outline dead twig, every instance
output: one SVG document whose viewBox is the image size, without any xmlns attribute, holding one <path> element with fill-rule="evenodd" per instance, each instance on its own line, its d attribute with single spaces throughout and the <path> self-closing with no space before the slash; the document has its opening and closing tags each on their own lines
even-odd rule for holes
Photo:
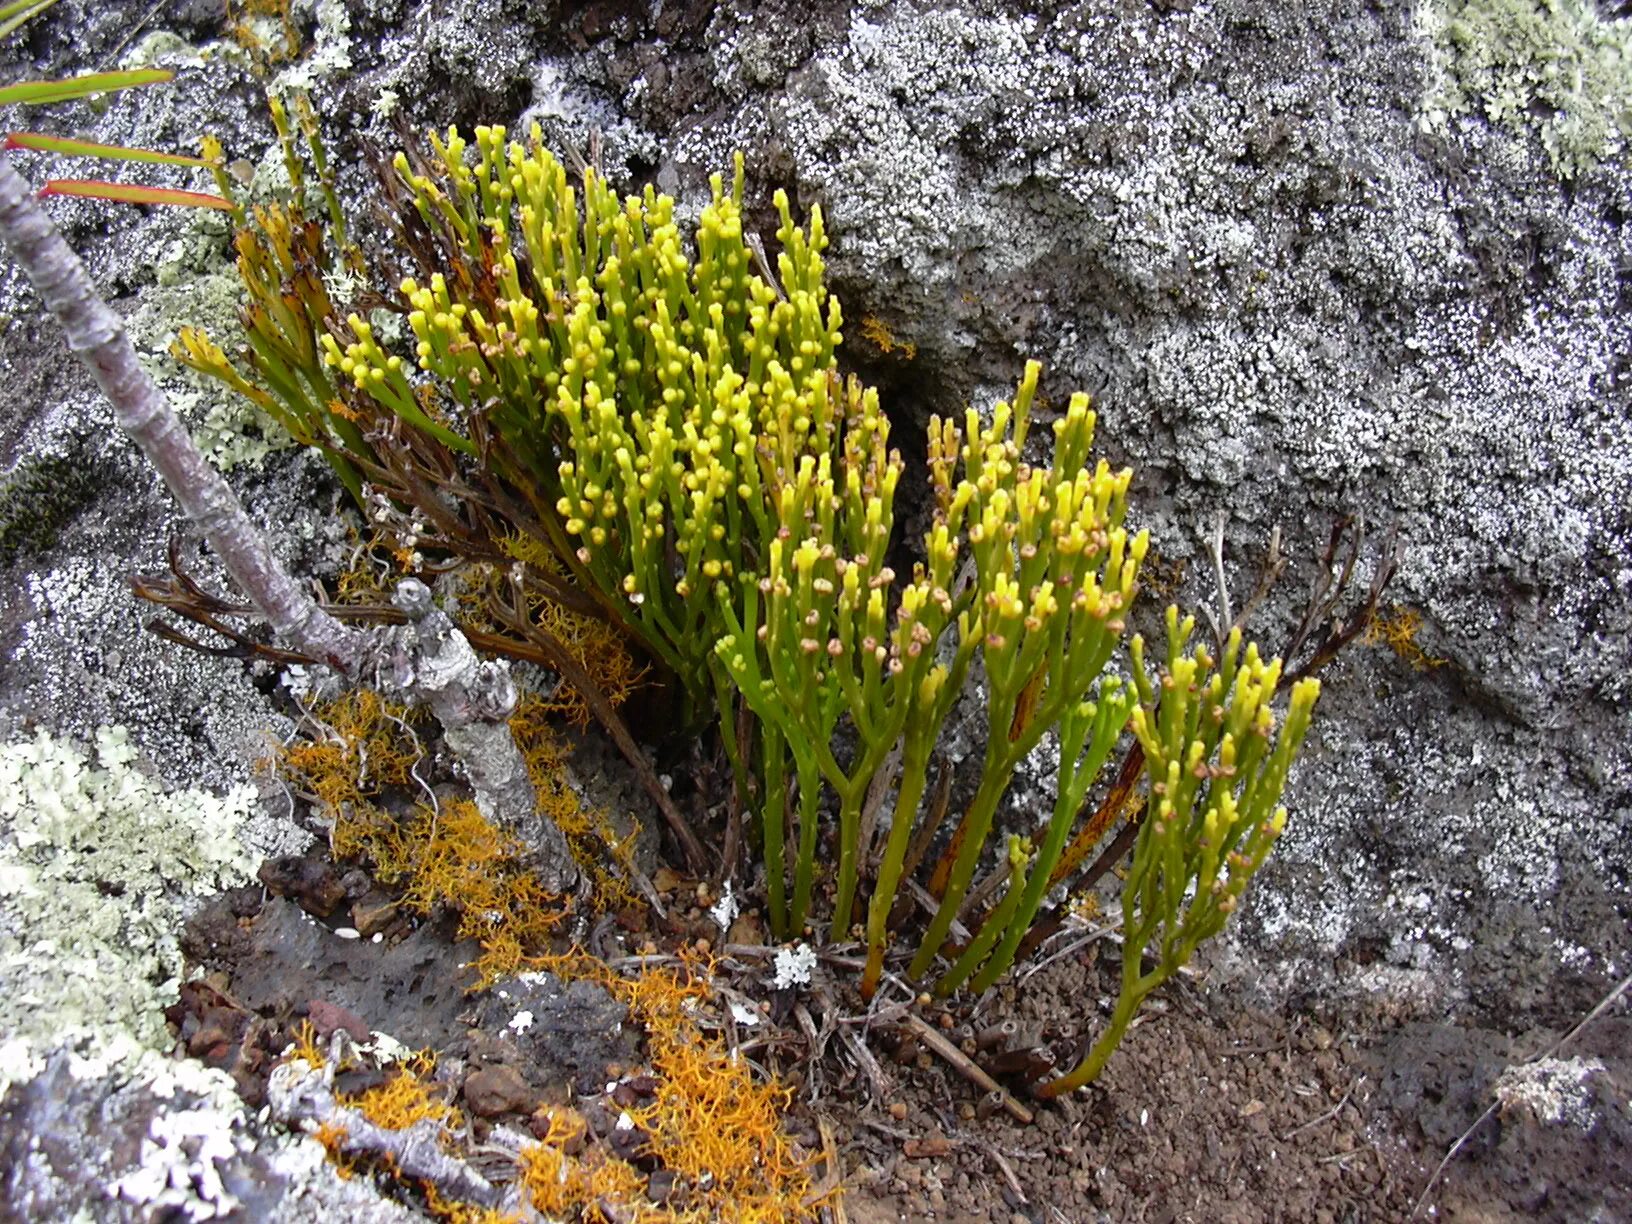
<svg viewBox="0 0 1632 1224">
<path fill-rule="evenodd" d="M 889 1095 L 890 1081 L 865 1041 L 854 1029 L 841 1021 L 838 1028 L 839 1037 L 868 1080 L 872 1100 L 876 1105 Z"/>
<path fill-rule="evenodd" d="M 1304 616 L 1281 655 L 1290 665 L 1285 679 L 1288 684 L 1317 673 L 1368 628 L 1375 616 L 1384 591 L 1398 569 L 1402 553 L 1396 530 L 1390 529 L 1376 563 L 1370 585 L 1359 605 L 1345 617 L 1337 612 L 1346 595 L 1366 539 L 1364 520 L 1358 516 L 1347 516 L 1335 521 Z M 1307 660 L 1292 668 L 1291 661 L 1313 638 L 1314 642 Z"/>
<path fill-rule="evenodd" d="M 974 1144 L 983 1150 L 994 1162 L 1020 1205 L 1029 1205 L 1029 1200 L 1013 1168 L 995 1144 L 983 1139 L 973 1139 Z"/>
<path fill-rule="evenodd" d="M 1033 1121 L 1034 1113 L 1011 1095 L 940 1032 L 915 1015 L 907 1015 L 903 1022 L 921 1041 L 950 1064 L 965 1078 L 987 1092 L 999 1093 L 1003 1108 L 1020 1123 L 1028 1125 Z"/>
<path fill-rule="evenodd" d="M 1056 952 L 1026 968 L 1017 980 L 1016 985 L 1023 985 L 1031 976 L 1057 961 L 1067 958 L 1100 939 L 1113 936 L 1121 923 L 1115 923 L 1093 928 L 1086 934 L 1068 944 Z"/>
<path fill-rule="evenodd" d="M 1337 1116 L 1347 1104 L 1355 1089 L 1366 1080 L 1363 1074 L 1348 1088 L 1332 1108 L 1316 1117 L 1298 1126 L 1280 1137 L 1282 1142 L 1286 1142 L 1299 1135 Z"/>
<path fill-rule="evenodd" d="M 806 1199 L 804 1205 L 808 1209 L 821 1204 L 835 1224 L 849 1224 L 842 1193 L 843 1171 L 835 1136 L 835 1129 L 832 1121 L 826 1114 L 818 1117 L 818 1128 L 822 1143 L 826 1170 L 822 1185 L 814 1189 Z"/>
</svg>

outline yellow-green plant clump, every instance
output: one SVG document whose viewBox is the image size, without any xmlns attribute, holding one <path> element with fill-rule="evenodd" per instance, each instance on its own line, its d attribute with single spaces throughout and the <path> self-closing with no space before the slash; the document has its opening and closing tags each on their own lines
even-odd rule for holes
<svg viewBox="0 0 1632 1224">
<path fill-rule="evenodd" d="M 1011 401 L 930 424 L 927 463 L 934 510 L 921 541 L 897 539 L 894 502 L 905 468 L 875 390 L 839 372 L 843 312 L 824 284 L 822 213 L 799 226 L 780 191 L 775 268 L 746 228 L 742 158 L 729 185 L 717 175 L 688 245 L 667 195 L 619 196 L 593 166 L 573 180 L 534 130 L 526 143 L 481 127 L 470 145 L 454 130 L 396 158 L 383 183 L 412 270 L 383 300 L 407 328 L 396 345 L 382 316 L 328 305 L 303 272 L 353 255 L 309 252 L 313 225 L 295 210 L 255 218 L 274 235 L 247 238 L 246 283 L 298 366 L 294 412 L 336 462 L 430 522 L 465 516 L 447 540 L 505 540 L 497 556 L 547 556 L 555 587 L 623 628 L 684 694 L 684 726 L 718 725 L 741 800 L 756 814 L 771 925 L 778 937 L 798 937 L 817 908 L 824 832 L 833 834 L 829 935 L 866 932 L 865 991 L 874 990 L 899 931 L 917 932 L 908 974 L 950 989 L 989 986 L 1012 965 L 1051 888 L 1116 822 L 1132 782 L 1114 788 L 1109 818 L 1084 821 L 1091 794 L 1121 742 L 1144 754 L 1144 811 L 1125 903 L 1131 967 L 1121 1006 L 1130 1010 L 1222 923 L 1282 827 L 1277 803 L 1317 690 L 1312 681 L 1296 686 L 1284 727 L 1271 711 L 1281 673 L 1238 640 L 1184 655 L 1189 626 L 1171 611 L 1167 668 L 1148 677 L 1140 643 L 1119 663 L 1148 538 L 1124 525 L 1132 475 L 1092 456 L 1095 416 L 1085 395 L 1072 396 L 1040 446 L 1030 438 L 1040 367 L 1030 362 Z M 932 788 L 936 742 L 972 676 L 984 707 L 984 739 L 967 807 L 945 826 L 946 766 Z M 1033 839 L 999 836 L 998 815 L 1018 767 L 1052 734 L 1058 739 L 1057 803 Z M 286 395 L 265 373 L 269 344 L 236 365 L 193 338 L 190 351 L 209 369 Z M 931 915 L 921 929 L 897 898 L 912 877 Z M 297 266 L 281 288 L 261 275 L 288 251 Z M 995 888 L 975 887 L 976 871 L 997 850 Z M 1159 967 L 1144 974 L 1137 952 L 1150 944 Z"/>
</svg>

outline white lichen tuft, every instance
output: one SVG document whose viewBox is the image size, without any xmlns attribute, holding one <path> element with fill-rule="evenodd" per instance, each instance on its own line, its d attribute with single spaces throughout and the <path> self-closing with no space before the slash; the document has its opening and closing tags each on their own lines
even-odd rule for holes
<svg viewBox="0 0 1632 1224">
<path fill-rule="evenodd" d="M 727 880 L 722 894 L 718 901 L 709 909 L 710 916 L 722 931 L 728 931 L 740 911 L 740 906 L 734 895 L 732 883 Z"/>
<path fill-rule="evenodd" d="M 817 959 L 814 949 L 801 942 L 789 948 L 778 949 L 773 964 L 773 986 L 778 989 L 785 989 L 798 985 L 808 985 L 816 965 Z"/>
<path fill-rule="evenodd" d="M 169 791 L 137 767 L 136 754 L 120 727 L 98 733 L 94 758 L 42 730 L 31 739 L 0 746 L 0 1031 L 8 1035 L 0 1056 L 0 1096 L 11 1083 L 37 1072 L 41 1053 L 63 1047 L 75 1055 L 74 1073 L 83 1078 L 104 1074 L 115 1065 L 132 1066 L 142 1053 L 168 1045 L 162 1009 L 175 998 L 183 960 L 177 943 L 183 898 L 246 882 L 253 867 L 236 834 L 255 802 L 252 788 L 240 785 L 221 797 L 200 790 Z"/>
<path fill-rule="evenodd" d="M 234 1133 L 243 1121 L 241 1112 L 205 1103 L 197 1107 L 155 1114 L 141 1145 L 138 1165 L 107 1187 L 111 1196 L 142 1207 L 154 1218 L 216 1219 L 234 1215 L 241 1205 L 225 1184 L 220 1167 L 234 1161 L 243 1139 Z"/>
<path fill-rule="evenodd" d="M 352 67 L 351 17 L 346 0 L 315 0 L 316 30 L 310 51 L 300 62 L 280 72 L 272 84 L 272 91 L 281 94 L 311 90 L 319 80 Z"/>
</svg>

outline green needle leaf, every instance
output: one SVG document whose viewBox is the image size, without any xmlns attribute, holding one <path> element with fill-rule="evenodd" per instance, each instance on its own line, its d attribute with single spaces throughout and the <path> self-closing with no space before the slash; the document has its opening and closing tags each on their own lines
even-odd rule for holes
<svg viewBox="0 0 1632 1224">
<path fill-rule="evenodd" d="M 12 0 L 14 2 L 0 6 L 0 38 L 6 37 L 34 17 L 42 13 L 54 5 L 58 0 Z"/>
<path fill-rule="evenodd" d="M 230 212 L 232 204 L 220 196 L 184 190 L 148 187 L 95 180 L 50 180 L 38 192 L 41 197 L 60 195 L 137 204 L 154 204 L 209 208 Z"/>
<path fill-rule="evenodd" d="M 54 81 L 24 82 L 0 88 L 0 105 L 19 104 L 45 104 L 166 82 L 174 78 L 173 71 L 159 69 L 144 69 L 132 71 L 90 74 Z"/>
<path fill-rule="evenodd" d="M 156 164 L 210 168 L 214 163 L 204 158 L 115 145 L 105 144 L 29 132 L 17 132 L 8 135 L 4 145 L 6 149 L 25 149 L 69 156 L 83 156 L 114 160 L 135 161 Z"/>
</svg>

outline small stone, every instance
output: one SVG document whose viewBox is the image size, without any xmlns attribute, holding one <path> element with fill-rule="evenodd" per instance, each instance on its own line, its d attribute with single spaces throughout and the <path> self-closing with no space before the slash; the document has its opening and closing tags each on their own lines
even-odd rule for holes
<svg viewBox="0 0 1632 1224">
<path fill-rule="evenodd" d="M 314 999 L 308 1002 L 307 1015 L 319 1040 L 324 1042 L 335 1030 L 343 1030 L 355 1041 L 361 1043 L 369 1041 L 371 1036 L 367 1023 L 352 1011 L 324 1000 Z"/>
<path fill-rule="evenodd" d="M 539 1094 L 514 1067 L 503 1065 L 485 1067 L 472 1071 L 466 1078 L 464 1086 L 465 1100 L 471 1111 L 478 1116 L 489 1118 L 512 1112 L 531 1113 L 540 1102 Z"/>
<path fill-rule="evenodd" d="M 890 1104 L 888 1111 L 891 1117 L 898 1122 L 905 1120 L 908 1115 L 908 1106 L 903 1102 L 897 1101 Z"/>
<path fill-rule="evenodd" d="M 653 1203 L 664 1206 L 683 1197 L 683 1186 L 677 1174 L 666 1170 L 659 1170 L 650 1175 L 647 1185 L 647 1196 Z"/>
<path fill-rule="evenodd" d="M 299 856 L 285 856 L 264 861 L 258 870 L 257 877 L 272 893 L 293 900 L 308 913 L 321 918 L 327 918 L 346 896 L 346 890 L 333 866 L 318 859 Z"/>
<path fill-rule="evenodd" d="M 354 927 L 364 936 L 370 937 L 383 931 L 396 919 L 398 912 L 398 901 L 381 892 L 371 891 L 355 901 L 350 909 Z"/>
<path fill-rule="evenodd" d="M 661 866 L 652 874 L 652 883 L 656 890 L 661 893 L 671 894 L 681 887 L 682 881 L 679 875 L 668 866 Z"/>
</svg>

